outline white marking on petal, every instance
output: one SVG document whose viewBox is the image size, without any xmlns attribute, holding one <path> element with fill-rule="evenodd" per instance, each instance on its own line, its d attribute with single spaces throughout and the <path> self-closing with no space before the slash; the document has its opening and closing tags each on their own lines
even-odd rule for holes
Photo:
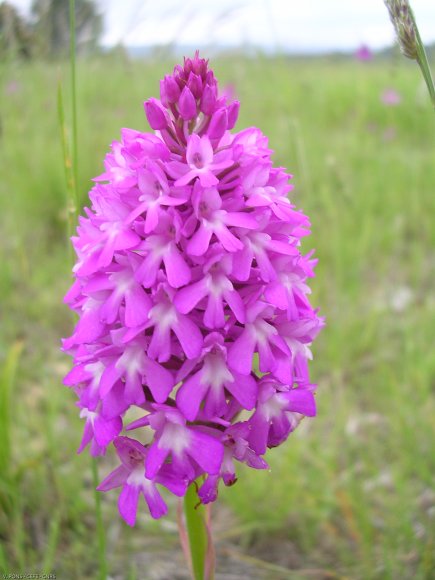
<svg viewBox="0 0 435 580">
<path fill-rule="evenodd" d="M 131 376 L 142 372 L 144 364 L 144 353 L 142 347 L 138 346 L 128 346 L 116 364 L 117 369 L 120 366 L 125 369 L 128 375 Z"/>
<path fill-rule="evenodd" d="M 92 378 L 90 382 L 90 386 L 92 393 L 98 388 L 102 374 L 106 368 L 104 364 L 100 361 L 89 364 L 84 367 L 85 371 L 92 374 Z"/>
<path fill-rule="evenodd" d="M 310 294 L 311 290 L 303 281 L 298 275 L 294 273 L 289 273 L 283 272 L 279 274 L 279 279 L 281 283 L 288 291 L 292 291 L 293 288 L 297 288 L 304 294 Z"/>
<path fill-rule="evenodd" d="M 228 369 L 224 360 L 220 355 L 209 355 L 205 360 L 200 382 L 203 384 L 208 384 L 214 389 L 220 389 L 227 382 L 234 382 L 234 378 Z"/>
<path fill-rule="evenodd" d="M 264 403 L 261 406 L 261 412 L 264 416 L 267 421 L 271 420 L 275 417 L 277 417 L 281 415 L 284 407 L 287 405 L 287 401 L 284 399 L 280 399 L 279 396 L 274 395 Z"/>
<path fill-rule="evenodd" d="M 116 272 L 110 275 L 110 279 L 115 285 L 115 290 L 118 294 L 123 295 L 135 284 L 135 282 L 132 271 L 125 270 L 120 272 Z"/>
<path fill-rule="evenodd" d="M 89 297 L 83 305 L 82 310 L 83 308 L 83 312 L 86 312 L 98 309 L 102 305 L 102 301 L 101 300 L 97 300 L 91 297 Z"/>
<path fill-rule="evenodd" d="M 215 297 L 220 297 L 226 291 L 232 290 L 233 286 L 229 279 L 222 275 L 216 275 L 207 277 L 207 287 L 210 293 Z"/>
<path fill-rule="evenodd" d="M 150 483 L 152 486 L 152 481 L 146 479 L 145 474 L 145 469 L 143 459 L 141 456 L 141 462 L 135 467 L 127 478 L 126 483 L 132 486 L 136 487 L 140 487 L 144 488 L 149 487 Z"/>
<path fill-rule="evenodd" d="M 149 317 L 153 322 L 163 330 L 171 328 L 177 319 L 177 314 L 175 309 L 172 305 L 168 304 L 158 304 L 150 310 Z"/>
<path fill-rule="evenodd" d="M 181 425 L 177 425 L 169 422 L 165 427 L 158 443 L 158 447 L 166 449 L 170 449 L 174 455 L 181 456 L 184 454 L 185 449 L 189 446 L 191 438 L 188 429 Z"/>
<path fill-rule="evenodd" d="M 298 340 L 286 337 L 285 341 L 289 348 L 292 354 L 293 358 L 298 354 L 300 354 L 309 360 L 313 359 L 312 353 L 308 345 L 298 341 Z"/>
<path fill-rule="evenodd" d="M 115 238 L 123 228 L 121 222 L 117 221 L 115 222 L 106 222 L 101 225 L 100 228 L 101 231 L 105 232 L 108 238 L 111 239 Z"/>
<path fill-rule="evenodd" d="M 269 342 L 269 336 L 277 334 L 276 328 L 272 326 L 263 320 L 259 319 L 251 326 L 254 330 L 256 338 L 258 344 L 264 344 Z"/>
<path fill-rule="evenodd" d="M 98 414 L 95 412 L 93 412 L 86 408 L 83 408 L 80 412 L 80 418 L 85 418 L 90 421 L 92 426 L 93 426 L 95 418 L 96 418 Z"/>
</svg>

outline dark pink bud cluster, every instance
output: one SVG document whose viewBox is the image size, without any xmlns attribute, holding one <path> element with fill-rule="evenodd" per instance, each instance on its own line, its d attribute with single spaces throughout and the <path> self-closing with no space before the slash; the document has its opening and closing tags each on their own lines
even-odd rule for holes
<svg viewBox="0 0 435 580">
<path fill-rule="evenodd" d="M 213 71 L 208 69 L 208 62 L 195 56 L 195 59 L 185 59 L 184 67 L 176 66 L 173 75 L 167 75 L 160 83 L 160 92 L 161 100 L 149 99 L 144 105 L 147 118 L 152 129 L 161 131 L 161 137 L 171 150 L 182 152 L 180 147 L 186 147 L 189 134 L 201 134 L 205 132 L 213 143 L 224 135 L 227 130 L 231 130 L 236 125 L 239 109 L 239 101 L 227 104 L 225 97 L 218 97 L 218 87 Z"/>
<path fill-rule="evenodd" d="M 72 336 L 64 340 L 64 349 L 74 357 L 74 366 L 64 382 L 75 389 L 85 428 L 80 450 L 90 443 L 91 454 L 100 455 L 113 442 L 121 463 L 99 486 L 102 491 L 120 486 L 119 511 L 128 524 L 134 525 L 140 493 L 144 496 L 153 517 L 161 517 L 167 509 L 157 487 L 161 485 L 182 497 L 191 481 L 204 478 L 198 494 L 203 504 L 216 499 L 219 481 L 234 484 L 238 461 L 260 470 L 268 467 L 263 457 L 267 449 L 281 444 L 305 416 L 315 416 L 314 386 L 309 379 L 310 345 L 324 323 L 307 299 L 315 260 L 299 251 L 301 239 L 309 233 L 309 219 L 291 204 L 287 196 L 291 188 L 288 173 L 272 165 L 267 140 L 256 127 L 233 133 L 240 104 L 219 96 L 216 80 L 206 61 L 197 54 L 161 81 L 161 100 L 149 99 L 144 108 L 154 134 L 125 129 L 105 160 L 105 170 L 89 194 L 92 205 L 80 222 L 73 244 L 77 254 L 74 284 L 64 299 L 80 317 Z M 136 438 L 120 435 L 130 407 L 142 410 L 143 416 L 125 427 Z"/>
</svg>

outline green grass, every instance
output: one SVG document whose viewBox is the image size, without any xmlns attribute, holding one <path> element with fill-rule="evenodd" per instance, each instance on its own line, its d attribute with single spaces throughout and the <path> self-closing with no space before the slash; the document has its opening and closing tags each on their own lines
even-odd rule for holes
<svg viewBox="0 0 435 580">
<path fill-rule="evenodd" d="M 240 469 L 238 485 L 221 491 L 220 503 L 230 507 L 238 524 L 232 531 L 237 550 L 285 568 L 319 571 L 318 578 L 333 574 L 354 579 L 430 579 L 434 566 L 433 418 L 435 406 L 429 390 L 435 374 L 433 350 L 435 213 L 434 117 L 416 67 L 324 61 L 304 62 L 227 59 L 215 63 L 221 85 L 233 81 L 242 103 L 239 127 L 257 125 L 269 136 L 277 164 L 286 166 L 295 176 L 294 202 L 311 216 L 313 234 L 305 243 L 305 250 L 315 247 L 319 263 L 312 296 L 328 323 L 314 346 L 313 376 L 318 385 L 318 418 L 305 421 L 286 444 L 268 454 L 272 473 Z M 90 459 L 76 454 L 82 428 L 72 394 L 60 384 L 70 362 L 59 351 L 59 337 L 68 335 L 73 321 L 61 299 L 71 280 L 66 234 L 68 217 L 60 130 L 56 111 L 58 79 L 62 80 L 66 113 L 70 110 L 68 68 L 44 64 L 21 65 L 10 63 L 1 68 L 0 210 L 1 214 L 0 262 L 1 322 L 0 333 L 2 418 L 0 432 L 2 469 L 0 473 L 0 567 L 2 572 L 57 572 L 59 578 L 97 577 L 98 545 Z M 147 130 L 142 101 L 157 94 L 158 81 L 173 64 L 102 60 L 77 63 L 79 195 L 84 206 L 91 178 L 102 171 L 102 158 L 122 126 Z M 164 543 L 169 551 L 178 546 L 175 527 L 141 515 L 138 528 L 130 531 L 116 516 L 116 492 L 101 496 L 107 536 L 109 571 L 113 576 L 145 578 L 139 557 L 147 553 L 150 562 Z M 388 108 L 380 102 L 380 92 L 391 84 L 402 94 L 402 104 Z M 101 477 L 110 471 L 111 456 L 99 462 Z M 10 95 L 10 82 L 19 83 L 16 92 Z M 265 577 L 283 577 L 270 568 Z M 168 522 L 176 518 L 173 508 Z"/>
</svg>

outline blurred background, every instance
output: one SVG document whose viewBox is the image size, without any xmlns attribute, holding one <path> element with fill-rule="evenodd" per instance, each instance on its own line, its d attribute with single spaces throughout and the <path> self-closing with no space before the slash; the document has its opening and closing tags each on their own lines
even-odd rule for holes
<svg viewBox="0 0 435 580">
<path fill-rule="evenodd" d="M 294 174 L 293 203 L 311 216 L 313 234 L 303 242 L 305 252 L 314 247 L 319 260 L 312 298 L 328 322 L 314 346 L 313 379 L 318 385 L 318 418 L 304 421 L 285 445 L 268 453 L 270 473 L 240 469 L 238 484 L 221 492 L 213 513 L 219 579 L 349 578 L 354 579 L 426 579 L 435 578 L 434 398 L 434 376 L 435 120 L 418 67 L 399 55 L 382 0 L 352 1 L 241 0 L 201 1 L 76 0 L 78 145 L 80 207 L 86 206 L 91 177 L 101 173 L 104 155 L 123 126 L 148 131 L 142 102 L 158 93 L 158 80 L 198 47 L 202 56 L 210 57 L 221 87 L 242 102 L 239 128 L 255 125 L 268 135 L 275 162 Z M 71 361 L 60 352 L 60 337 L 69 335 L 74 321 L 61 300 L 71 282 L 72 255 L 68 241 L 68 208 L 57 101 L 58 83 L 62 82 L 67 127 L 71 127 L 68 0 L 11 0 L 0 4 L 0 568 L 3 573 L 56 573 L 58 579 L 100 578 L 96 518 L 90 457 L 76 454 L 82 430 L 74 395 L 61 385 Z M 117 491 L 101 496 L 109 578 L 167 580 L 187 578 L 177 533 L 175 502 L 167 518 L 154 523 L 143 508 L 135 529 L 129 529 L 117 515 Z M 412 2 L 433 69 L 435 50 L 435 4 L 430 0 Z M 111 453 L 98 461 L 100 479 L 112 469 Z"/>
</svg>

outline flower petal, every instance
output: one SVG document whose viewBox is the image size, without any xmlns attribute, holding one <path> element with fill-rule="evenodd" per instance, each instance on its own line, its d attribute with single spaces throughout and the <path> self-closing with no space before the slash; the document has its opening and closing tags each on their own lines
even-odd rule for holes
<svg viewBox="0 0 435 580">
<path fill-rule="evenodd" d="M 210 474 L 218 474 L 223 460 L 224 448 L 222 443 L 213 437 L 190 428 L 191 438 L 191 444 L 186 452 L 198 463 L 203 470 Z"/>
<path fill-rule="evenodd" d="M 102 447 L 106 447 L 118 436 L 122 429 L 122 422 L 121 417 L 116 417 L 112 419 L 106 419 L 97 414 L 94 421 L 94 436 L 97 443 Z"/>
<path fill-rule="evenodd" d="M 125 295 L 125 323 L 127 327 L 137 327 L 147 322 L 148 318 L 148 314 L 152 306 L 151 300 L 147 293 L 138 285 L 134 285 Z"/>
<path fill-rule="evenodd" d="M 203 222 L 202 222 L 198 230 L 197 230 L 189 241 L 186 249 L 189 254 L 195 256 L 202 256 L 207 250 L 209 246 L 210 240 L 212 236 L 212 230 L 206 227 Z"/>
<path fill-rule="evenodd" d="M 120 465 L 113 471 L 100 483 L 96 489 L 99 491 L 108 491 L 119 486 L 123 485 L 129 475 L 130 471 L 123 465 Z"/>
<path fill-rule="evenodd" d="M 171 373 L 166 369 L 151 359 L 147 358 L 145 370 L 146 382 L 150 389 L 153 396 L 157 403 L 164 403 L 169 395 L 174 385 L 174 379 Z"/>
<path fill-rule="evenodd" d="M 203 337 L 198 327 L 192 322 L 190 318 L 182 314 L 178 314 L 177 320 L 173 326 L 173 330 L 177 337 L 188 359 L 194 359 L 200 355 L 203 343 Z"/>
<path fill-rule="evenodd" d="M 158 519 L 166 514 L 168 510 L 166 503 L 163 500 L 161 496 L 154 483 L 150 481 L 149 483 L 147 482 L 145 486 L 142 487 L 142 491 L 146 502 L 150 511 L 150 513 L 153 519 Z"/>
<path fill-rule="evenodd" d="M 245 409 L 250 410 L 254 408 L 257 397 L 257 384 L 254 378 L 250 375 L 246 376 L 236 372 L 233 372 L 234 382 L 226 382 L 225 387 L 237 400 Z"/>
<path fill-rule="evenodd" d="M 200 405 L 209 387 L 207 384 L 201 383 L 201 378 L 202 372 L 199 371 L 185 381 L 177 392 L 176 399 L 177 407 L 189 421 L 195 420 L 200 407 Z"/>
<path fill-rule="evenodd" d="M 165 461 L 170 452 L 170 448 L 165 448 L 159 447 L 158 441 L 155 441 L 150 447 L 147 455 L 145 464 L 146 468 L 145 474 L 148 479 L 154 479 L 160 469 Z"/>
<path fill-rule="evenodd" d="M 250 329 L 245 329 L 232 345 L 229 347 L 228 354 L 228 362 L 231 368 L 244 375 L 250 375 L 252 368 L 253 356 L 256 343 L 256 339 Z"/>
<path fill-rule="evenodd" d="M 174 288 L 179 288 L 189 283 L 191 278 L 191 272 L 189 267 L 174 243 L 171 243 L 167 251 L 163 256 L 163 259 L 169 284 Z"/>
<path fill-rule="evenodd" d="M 288 410 L 295 412 L 300 413 L 306 416 L 316 416 L 316 405 L 314 396 L 312 392 L 306 389 L 296 388 L 297 389 L 292 389 L 287 393 L 282 393 L 288 401 Z"/>
<path fill-rule="evenodd" d="M 174 304 L 178 311 L 183 314 L 187 314 L 207 295 L 208 289 L 206 281 L 206 278 L 179 290 L 175 296 L 174 300 Z"/>
<path fill-rule="evenodd" d="M 140 491 L 138 487 L 125 483 L 122 490 L 118 500 L 118 507 L 120 514 L 129 526 L 134 526 L 136 521 L 137 510 L 138 506 L 139 492 Z"/>
</svg>

